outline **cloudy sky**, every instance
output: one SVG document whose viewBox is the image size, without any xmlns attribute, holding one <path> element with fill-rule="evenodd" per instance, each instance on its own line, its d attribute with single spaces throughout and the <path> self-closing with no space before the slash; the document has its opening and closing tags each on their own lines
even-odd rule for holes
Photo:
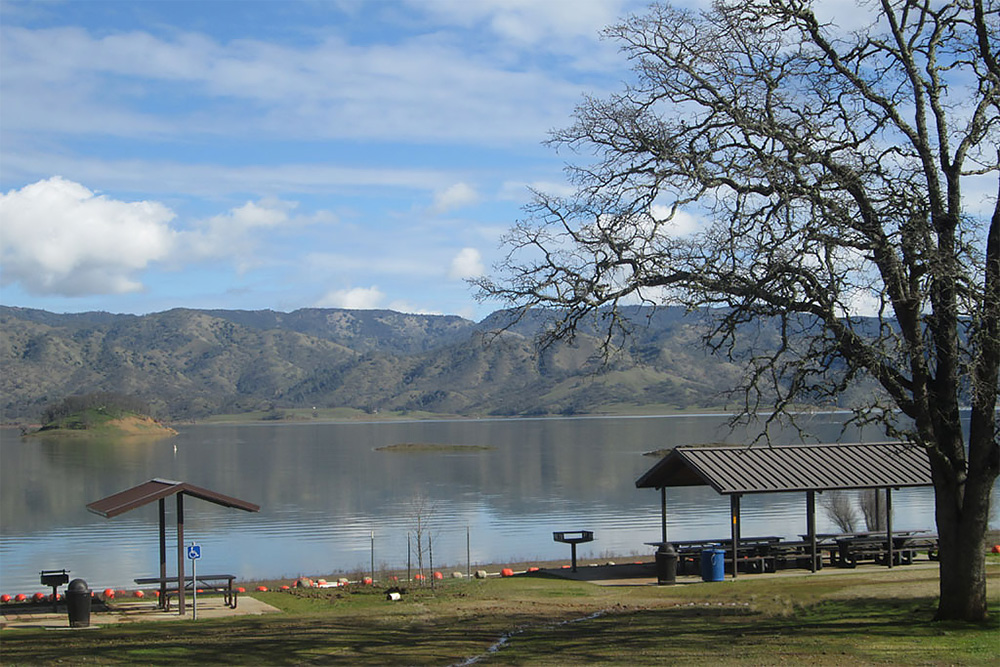
<svg viewBox="0 0 1000 667">
<path fill-rule="evenodd" d="M 389 308 L 409 312 L 456 314 L 478 320 L 498 305 L 477 304 L 466 279 L 481 274 L 500 258 L 499 237 L 518 219 L 531 186 L 556 192 L 565 187 L 563 164 L 573 158 L 542 145 L 549 130 L 566 126 L 583 94 L 605 95 L 628 77 L 628 65 L 612 43 L 599 38 L 600 29 L 647 4 L 630 0 L 351 0 L 81 2 L 12 2 L 0 1 L 0 303 L 62 312 L 95 311 L 146 313 L 177 307 L 292 310 L 304 307 Z"/>
</svg>

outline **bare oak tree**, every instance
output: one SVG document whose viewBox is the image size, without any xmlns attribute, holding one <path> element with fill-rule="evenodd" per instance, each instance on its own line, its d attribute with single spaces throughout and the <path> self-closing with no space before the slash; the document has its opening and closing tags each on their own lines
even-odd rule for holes
<svg viewBox="0 0 1000 667">
<path fill-rule="evenodd" d="M 852 416 L 857 423 L 873 423 L 930 453 L 941 549 L 939 618 L 981 619 L 987 614 L 984 551 L 991 490 L 1000 469 L 996 407 L 1000 358 L 1000 211 L 997 194 L 1000 130 L 999 4 L 994 0 L 875 0 L 859 5 L 851 18 L 869 17 L 867 25 L 850 33 L 822 23 L 805 0 L 748 0 L 718 3 L 703 13 L 658 6 L 607 29 L 634 65 L 635 76 L 618 95 L 583 100 L 571 127 L 552 133 L 551 144 L 591 156 L 567 168 L 577 193 L 567 199 L 539 193 L 504 242 L 510 252 L 494 276 L 478 281 L 481 298 L 506 300 L 517 314 L 544 307 L 554 314 L 546 339 L 567 338 L 592 318 L 605 327 L 609 351 L 629 326 L 618 314 L 618 305 L 679 303 L 718 315 L 705 343 L 715 352 L 733 355 L 758 321 L 778 322 L 782 335 L 776 352 L 749 354 L 740 394 L 743 414 L 786 420 L 796 401 L 832 401 L 863 380 L 879 388 Z M 697 231 L 682 233 L 681 220 L 705 221 Z M 963 434 L 961 408 L 972 408 L 968 432 Z"/>
</svg>

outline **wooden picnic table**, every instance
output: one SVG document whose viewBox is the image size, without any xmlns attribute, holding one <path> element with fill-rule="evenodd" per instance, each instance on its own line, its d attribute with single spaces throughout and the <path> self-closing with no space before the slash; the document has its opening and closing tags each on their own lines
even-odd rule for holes
<svg viewBox="0 0 1000 667">
<path fill-rule="evenodd" d="M 855 568 L 860 561 L 871 560 L 880 564 L 888 564 L 889 552 L 889 543 L 885 535 L 873 534 L 867 536 L 843 537 L 836 540 L 838 552 L 838 564 L 843 567 Z M 892 543 L 892 564 L 911 564 L 919 550 L 926 549 L 931 560 L 935 559 L 938 547 L 938 536 L 927 531 L 909 531 L 910 534 L 893 534 Z"/>
<path fill-rule="evenodd" d="M 233 583 L 237 576 L 229 574 L 198 574 L 194 577 L 198 584 L 197 588 L 199 591 L 204 589 L 223 593 L 226 606 L 236 610 L 238 599 L 238 591 L 234 589 Z M 140 586 L 157 584 L 164 591 L 163 595 L 165 599 L 161 601 L 165 610 L 169 610 L 170 604 L 170 597 L 178 594 L 177 579 L 176 575 L 172 577 L 143 577 L 134 579 L 135 583 Z M 196 582 L 190 577 L 185 577 L 184 591 L 194 591 Z"/>
</svg>

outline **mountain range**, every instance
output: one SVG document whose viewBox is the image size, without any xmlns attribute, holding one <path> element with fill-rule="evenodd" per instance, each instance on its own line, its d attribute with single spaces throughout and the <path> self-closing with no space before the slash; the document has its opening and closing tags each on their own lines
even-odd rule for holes
<svg viewBox="0 0 1000 667">
<path fill-rule="evenodd" d="M 47 405 L 71 395 L 100 391 L 127 393 L 148 402 L 159 419 L 198 419 L 215 414 L 312 407 L 485 416 L 596 413 L 610 406 L 655 406 L 665 409 L 724 408 L 726 392 L 737 384 L 743 369 L 722 357 L 709 355 L 700 343 L 707 326 L 706 315 L 675 308 L 631 308 L 624 311 L 634 330 L 631 339 L 611 360 L 600 357 L 601 330 L 583 328 L 573 341 L 540 348 L 536 342 L 549 313 L 534 311 L 509 328 L 511 313 L 500 310 L 478 323 L 455 316 L 406 314 L 382 310 L 305 309 L 292 312 L 178 309 L 144 315 L 97 313 L 58 314 L 36 309 L 0 306 L 0 393 L 5 422 L 35 421 Z M 756 345 L 770 336 L 757 334 Z"/>
</svg>

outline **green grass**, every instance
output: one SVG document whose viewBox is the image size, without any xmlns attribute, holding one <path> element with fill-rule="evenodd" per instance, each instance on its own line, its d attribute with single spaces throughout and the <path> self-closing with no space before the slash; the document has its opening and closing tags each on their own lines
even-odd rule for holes
<svg viewBox="0 0 1000 667">
<path fill-rule="evenodd" d="M 542 576 L 439 582 L 438 588 L 411 588 L 400 602 L 387 602 L 379 588 L 314 589 L 252 594 L 284 612 L 265 616 L 141 623 L 73 632 L 9 629 L 0 634 L 0 663 L 5 665 L 65 663 L 82 664 L 243 664 L 448 665 L 481 655 L 483 664 L 799 664 L 824 665 L 855 664 L 993 664 L 1000 647 L 1000 596 L 997 589 L 1000 568 L 990 566 L 990 622 L 979 624 L 933 622 L 938 570 L 918 567 L 781 577 L 742 577 L 736 582 L 703 583 L 668 587 L 646 586 L 606 587 Z M 503 637 L 500 649 L 487 653 Z"/>
</svg>

